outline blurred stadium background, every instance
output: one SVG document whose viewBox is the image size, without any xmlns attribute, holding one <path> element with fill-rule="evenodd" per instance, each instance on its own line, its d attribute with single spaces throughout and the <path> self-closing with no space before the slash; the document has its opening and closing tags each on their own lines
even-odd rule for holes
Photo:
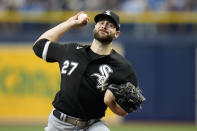
<svg viewBox="0 0 197 131">
<path fill-rule="evenodd" d="M 51 103 L 55 94 L 59 87 L 59 73 L 57 64 L 48 64 L 34 56 L 32 49 L 32 45 L 37 38 L 45 31 L 60 22 L 65 20 L 79 11 L 85 11 L 91 18 L 89 26 L 78 29 L 74 29 L 69 32 L 59 40 L 60 42 L 69 41 L 73 41 L 87 43 L 91 43 L 94 24 L 93 19 L 96 13 L 108 9 L 115 11 L 120 15 L 121 23 L 121 35 L 115 42 L 116 48 L 122 52 L 128 60 L 132 62 L 139 78 L 139 85 L 146 97 L 147 101 L 140 112 L 133 113 L 124 118 L 121 118 L 115 115 L 108 110 L 105 120 L 113 131 L 128 131 L 132 130 L 139 131 L 161 131 L 165 130 L 172 131 L 197 131 L 197 69 L 197 54 L 197 0 L 46 0 L 0 0 L 0 131 L 41 131 L 46 124 L 48 116 L 52 108 Z"/>
</svg>

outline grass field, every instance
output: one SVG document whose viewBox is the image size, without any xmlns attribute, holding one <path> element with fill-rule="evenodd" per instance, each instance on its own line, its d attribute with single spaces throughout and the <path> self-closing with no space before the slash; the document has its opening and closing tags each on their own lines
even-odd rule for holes
<svg viewBox="0 0 197 131">
<path fill-rule="evenodd" d="M 157 124 L 152 123 L 146 124 L 142 123 L 138 123 L 136 124 L 127 124 L 115 126 L 110 126 L 111 131 L 197 131 L 197 125 L 183 123 L 181 124 L 168 124 L 164 123 L 160 124 L 156 123 Z M 0 125 L 0 131 L 43 131 L 44 126 L 4 126 Z"/>
</svg>

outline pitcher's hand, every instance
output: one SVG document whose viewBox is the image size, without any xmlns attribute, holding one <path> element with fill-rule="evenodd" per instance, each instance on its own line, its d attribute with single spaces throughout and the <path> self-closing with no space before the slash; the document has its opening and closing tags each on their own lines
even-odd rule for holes
<svg viewBox="0 0 197 131">
<path fill-rule="evenodd" d="M 72 23 L 72 27 L 81 27 L 87 25 L 89 22 L 89 17 L 86 17 L 82 19 L 79 19 L 78 15 L 79 17 L 79 15 L 84 13 L 85 12 L 80 12 L 78 13 L 74 16 L 68 19 L 67 22 Z"/>
</svg>

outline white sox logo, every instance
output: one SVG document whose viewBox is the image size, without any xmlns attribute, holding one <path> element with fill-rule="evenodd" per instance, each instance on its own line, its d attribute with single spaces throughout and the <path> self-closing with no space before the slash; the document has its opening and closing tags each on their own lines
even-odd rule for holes
<svg viewBox="0 0 197 131">
<path fill-rule="evenodd" d="M 111 73 L 113 73 L 113 71 L 109 65 L 101 65 L 99 68 L 99 72 L 101 73 L 95 73 L 90 76 L 96 76 L 97 78 L 97 83 L 98 81 L 97 86 L 97 88 L 101 90 L 102 91 L 104 91 L 105 90 L 107 85 L 108 85 L 107 81 Z"/>
<path fill-rule="evenodd" d="M 108 9 L 105 13 L 105 14 L 110 15 L 111 15 L 111 13 Z"/>
</svg>

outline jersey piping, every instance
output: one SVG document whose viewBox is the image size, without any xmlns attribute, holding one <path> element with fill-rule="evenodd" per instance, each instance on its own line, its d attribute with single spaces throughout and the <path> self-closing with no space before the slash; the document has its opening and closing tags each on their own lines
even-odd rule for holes
<svg viewBox="0 0 197 131">
<path fill-rule="evenodd" d="M 46 43 L 44 47 L 43 54 L 42 52 L 42 57 L 46 62 L 47 51 L 48 53 L 48 48 L 51 42 L 49 41 L 47 42 Z"/>
</svg>

